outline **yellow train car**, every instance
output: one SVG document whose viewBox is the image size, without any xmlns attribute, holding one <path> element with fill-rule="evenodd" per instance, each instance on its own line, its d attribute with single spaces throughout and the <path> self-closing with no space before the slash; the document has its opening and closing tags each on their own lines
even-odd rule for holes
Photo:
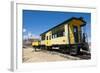
<svg viewBox="0 0 100 73">
<path fill-rule="evenodd" d="M 62 51 L 67 52 L 69 52 L 71 54 L 77 54 L 79 53 L 81 48 L 85 49 L 84 48 L 88 49 L 88 47 L 86 47 L 85 48 L 84 43 L 86 43 L 85 39 L 86 40 L 84 33 L 85 34 L 82 29 L 84 26 L 85 28 L 86 23 L 81 16 L 80 18 L 73 17 L 71 18 L 70 19 L 65 21 L 50 29 L 40 35 L 41 37 L 41 42 L 39 44 L 41 45 L 39 46 L 42 50 L 42 48 L 50 49 L 57 48 Z"/>
<path fill-rule="evenodd" d="M 40 45 L 40 40 L 36 39 L 32 42 L 32 47 L 37 48 L 41 48 L 39 47 Z"/>
</svg>

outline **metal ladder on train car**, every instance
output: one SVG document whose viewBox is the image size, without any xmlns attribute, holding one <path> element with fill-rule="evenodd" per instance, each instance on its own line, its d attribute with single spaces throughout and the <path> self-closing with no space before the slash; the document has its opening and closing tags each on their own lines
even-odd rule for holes
<svg viewBox="0 0 100 73">
<path fill-rule="evenodd" d="M 86 33 L 83 33 L 82 44 L 82 50 L 84 50 L 89 51 L 89 47 L 88 38 Z"/>
<path fill-rule="evenodd" d="M 79 46 L 78 44 L 77 46 L 77 44 L 73 46 L 69 47 L 72 49 L 70 49 L 70 53 L 71 55 L 75 55 L 79 54 L 79 51 L 77 51 L 81 48 L 83 48 L 81 49 L 85 51 L 89 51 L 89 49 L 88 38 L 86 34 L 86 33 L 81 34 L 84 35 L 82 37 L 82 41 Z"/>
</svg>

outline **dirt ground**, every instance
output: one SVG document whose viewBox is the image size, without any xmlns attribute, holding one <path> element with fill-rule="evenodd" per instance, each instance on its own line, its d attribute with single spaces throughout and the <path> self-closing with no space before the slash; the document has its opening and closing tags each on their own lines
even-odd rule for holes
<svg viewBox="0 0 100 73">
<path fill-rule="evenodd" d="M 45 62 L 58 61 L 62 61 L 75 60 L 81 60 L 81 58 L 73 56 L 67 55 L 69 54 L 64 54 L 57 52 L 53 51 L 39 50 L 39 48 L 36 52 L 34 49 L 35 48 L 23 48 L 23 53 L 22 58 L 23 56 L 23 61 L 24 63 L 37 62 Z"/>
</svg>

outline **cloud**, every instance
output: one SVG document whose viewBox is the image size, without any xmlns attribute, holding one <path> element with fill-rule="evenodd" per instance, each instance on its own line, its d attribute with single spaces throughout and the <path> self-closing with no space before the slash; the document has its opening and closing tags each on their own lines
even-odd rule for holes
<svg viewBox="0 0 100 73">
<path fill-rule="evenodd" d="M 28 38 L 36 39 L 40 39 L 40 36 L 33 34 L 30 32 L 26 33 L 28 34 L 23 35 L 23 39 L 30 39 Z"/>
<path fill-rule="evenodd" d="M 28 36 L 27 35 L 23 35 L 23 39 L 28 39 Z"/>
<path fill-rule="evenodd" d="M 32 33 L 32 37 L 38 39 L 40 39 L 40 36 L 33 34 Z"/>
<path fill-rule="evenodd" d="M 26 32 L 26 29 L 24 27 L 23 32 Z"/>
<path fill-rule="evenodd" d="M 26 29 L 24 28 L 23 27 L 23 31 L 24 35 L 23 33 L 23 39 L 27 39 L 31 38 L 36 39 L 40 39 L 40 36 L 32 33 Z"/>
<path fill-rule="evenodd" d="M 32 33 L 30 32 L 28 32 L 28 37 L 32 37 Z"/>
<path fill-rule="evenodd" d="M 28 34 L 23 35 L 23 39 L 27 39 L 32 37 L 32 33 L 30 32 L 26 33 Z"/>
</svg>

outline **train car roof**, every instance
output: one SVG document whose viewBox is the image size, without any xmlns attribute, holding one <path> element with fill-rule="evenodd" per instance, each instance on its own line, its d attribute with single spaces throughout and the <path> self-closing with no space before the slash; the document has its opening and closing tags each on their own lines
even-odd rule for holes
<svg viewBox="0 0 100 73">
<path fill-rule="evenodd" d="M 79 20 L 81 20 L 85 25 L 86 23 L 83 19 L 83 17 L 78 18 L 74 17 L 73 17 L 69 19 L 64 21 L 64 22 L 61 23 L 57 25 L 46 31 L 41 34 L 40 35 L 40 36 L 44 34 L 53 29 L 59 26 L 64 25 L 64 24 L 69 22 L 70 21 L 74 19 Z"/>
</svg>

